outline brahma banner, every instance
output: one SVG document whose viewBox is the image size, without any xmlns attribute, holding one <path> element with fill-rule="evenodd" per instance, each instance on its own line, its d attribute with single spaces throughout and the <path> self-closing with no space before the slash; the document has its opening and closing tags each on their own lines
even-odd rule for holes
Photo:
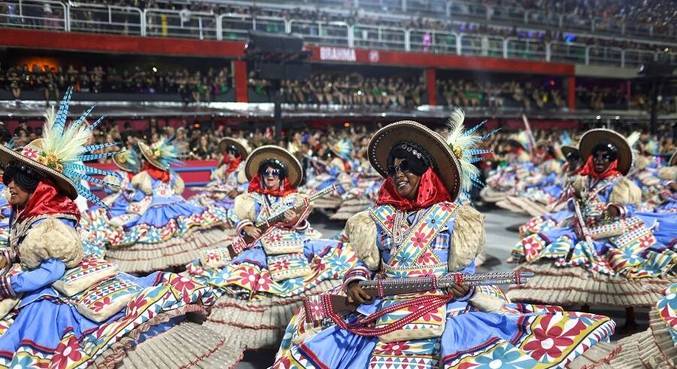
<svg viewBox="0 0 677 369">
<path fill-rule="evenodd" d="M 356 62 L 357 58 L 355 49 L 349 48 L 327 47 L 320 47 L 320 60 L 325 61 L 333 61 L 352 62 Z"/>
</svg>

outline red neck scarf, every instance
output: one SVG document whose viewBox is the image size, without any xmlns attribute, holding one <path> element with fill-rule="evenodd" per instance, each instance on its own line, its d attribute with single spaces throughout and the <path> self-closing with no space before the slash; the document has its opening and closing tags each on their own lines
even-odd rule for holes
<svg viewBox="0 0 677 369">
<path fill-rule="evenodd" d="M 437 203 L 448 201 L 452 201 L 451 197 L 444 184 L 432 168 L 428 168 L 425 173 L 421 176 L 419 184 L 417 198 L 413 200 L 402 198 L 398 193 L 395 187 L 393 179 L 389 176 L 383 184 L 378 194 L 377 205 L 391 205 L 402 211 L 412 211 L 427 208 Z"/>
<path fill-rule="evenodd" d="M 147 172 L 150 176 L 150 177 L 154 179 L 159 180 L 165 183 L 168 183 L 170 179 L 170 175 L 169 172 L 155 167 L 148 163 L 144 163 L 144 168 L 143 170 Z"/>
<path fill-rule="evenodd" d="M 261 182 L 261 177 L 257 174 L 250 182 L 248 188 L 248 192 L 254 192 L 265 195 L 270 195 L 280 197 L 296 192 L 296 189 L 290 185 L 288 178 L 285 178 L 282 184 L 279 189 L 275 190 L 269 189 L 264 188 L 264 186 Z"/>
<path fill-rule="evenodd" d="M 13 211 L 17 217 L 15 221 L 21 221 L 25 219 L 37 216 L 55 214 L 63 214 L 75 216 L 79 222 L 80 217 L 80 213 L 74 201 L 59 192 L 53 183 L 48 179 L 41 180 L 22 211 L 19 211 L 13 207 Z"/>
<path fill-rule="evenodd" d="M 239 157 L 234 159 L 229 162 L 224 162 L 224 164 L 228 166 L 225 169 L 225 174 L 229 174 L 235 172 L 239 166 L 243 158 Z"/>
<path fill-rule="evenodd" d="M 623 175 L 617 169 L 618 164 L 618 160 L 614 160 L 609 166 L 603 173 L 597 173 L 595 170 L 592 156 L 589 156 L 584 165 L 579 169 L 578 174 L 582 176 L 589 176 L 597 180 L 599 180 L 618 175 Z"/>
<path fill-rule="evenodd" d="M 132 172 L 125 172 L 127 176 L 128 181 L 131 181 L 135 174 Z"/>
</svg>

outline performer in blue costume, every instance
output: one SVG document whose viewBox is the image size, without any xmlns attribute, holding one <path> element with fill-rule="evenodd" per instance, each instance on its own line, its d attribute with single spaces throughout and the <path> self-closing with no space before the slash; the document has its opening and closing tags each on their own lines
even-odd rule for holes
<svg viewBox="0 0 677 369">
<path fill-rule="evenodd" d="M 118 169 L 104 178 L 104 185 L 103 190 L 109 195 L 101 199 L 105 207 L 93 205 L 88 212 L 84 212 L 80 223 L 82 240 L 86 255 L 105 256 L 106 241 L 114 237 L 115 228 L 136 219 L 141 215 L 137 212 L 143 207 L 139 204 L 131 205 L 131 198 L 134 193 L 131 183 L 132 177 L 140 171 L 140 159 L 135 149 L 123 149 L 113 155 L 112 160 Z"/>
<path fill-rule="evenodd" d="M 151 146 L 138 141 L 139 149 L 145 161 L 141 171 L 130 180 L 134 191 L 128 213 L 141 214 L 116 228 L 114 235 L 110 238 L 106 257 L 117 263 L 123 271 L 143 273 L 174 268 L 182 268 L 193 260 L 199 258 L 203 251 L 227 245 L 233 234 L 226 210 L 215 206 L 203 207 L 188 201 L 180 195 L 184 189 L 184 183 L 180 176 L 170 169 L 170 165 L 178 162 L 178 153 L 172 141 L 163 138 Z"/>
<path fill-rule="evenodd" d="M 113 367 L 127 357 L 129 347 L 139 344 L 145 348 L 146 367 L 156 368 L 169 366 L 160 353 L 168 351 L 168 346 L 160 341 L 143 341 L 152 337 L 158 338 L 167 332 L 185 337 L 187 331 L 175 325 L 184 319 L 187 312 L 200 312 L 204 299 L 209 297 L 210 289 L 195 283 L 189 285 L 177 275 L 159 273 L 143 278 L 118 273 L 116 266 L 104 260 L 85 256 L 76 227 L 81 214 L 74 201 L 79 195 L 100 206 L 101 201 L 79 184 L 81 179 L 101 183 L 91 175 L 106 175 L 111 173 L 86 166 L 82 162 L 105 157 L 110 154 L 91 154 L 102 145 L 85 145 L 100 120 L 90 126 L 86 122 L 88 111 L 72 124 L 66 125 L 71 90 L 66 93 L 56 116 L 51 110 L 43 130 L 43 137 L 27 144 L 20 154 L 0 146 L 0 161 L 4 167 L 3 182 L 9 188 L 11 211 L 10 247 L 0 250 L 0 368 L 51 368 L 64 369 L 82 367 L 95 362 L 105 367 Z M 173 350 L 177 358 L 171 367 L 179 368 L 189 362 L 194 364 L 204 360 L 204 355 L 225 350 L 209 331 L 202 331 L 200 340 L 211 344 L 179 346 Z M 198 340 L 194 335 L 189 340 Z"/>
<path fill-rule="evenodd" d="M 221 163 L 212 171 L 211 180 L 207 185 L 205 189 L 196 194 L 191 200 L 202 206 L 212 205 L 227 209 L 232 209 L 235 197 L 240 194 L 246 192 L 248 183 L 244 170 L 244 163 L 250 151 L 245 140 L 241 139 L 227 138 L 223 138 L 219 143 L 218 147 L 223 156 Z"/>
<path fill-rule="evenodd" d="M 513 249 L 513 256 L 518 260 L 525 263 L 517 269 L 537 273 L 526 285 L 512 287 L 507 296 L 513 300 L 566 305 L 606 305 L 626 307 L 629 325 L 633 324 L 633 307 L 651 307 L 659 297 L 661 292 L 675 279 L 674 270 L 676 259 L 674 250 L 666 249 L 659 251 L 651 248 L 657 244 L 653 231 L 636 214 L 636 208 L 641 202 L 641 192 L 634 182 L 626 177 L 633 165 L 632 141 L 614 131 L 605 129 L 594 129 L 585 133 L 580 140 L 579 147 L 584 164 L 573 184 L 569 204 L 572 215 L 559 226 L 525 237 Z"/>
<path fill-rule="evenodd" d="M 237 337 L 237 344 L 249 349 L 256 349 L 275 344 L 279 341 L 293 311 L 299 307 L 303 297 L 323 292 L 340 284 L 340 278 L 355 263 L 355 256 L 351 249 L 336 240 L 320 239 L 321 235 L 311 227 L 307 219 L 312 205 L 306 195 L 297 192 L 297 186 L 301 183 L 303 174 L 301 164 L 292 154 L 279 146 L 261 146 L 250 153 L 245 165 L 245 170 L 249 183 L 248 192 L 236 197 L 231 216 L 239 237 L 230 248 L 207 254 L 202 259 L 201 268 L 194 268 L 196 278 L 206 278 L 211 285 L 224 288 L 227 292 L 216 303 L 204 325 L 228 337 Z M 283 213 L 282 219 L 272 224 L 270 218 L 277 213 Z M 234 259 L 228 259 L 231 252 Z"/>
<path fill-rule="evenodd" d="M 498 289 L 490 287 L 469 288 L 460 283 L 448 291 L 439 289 L 424 293 L 409 293 L 373 299 L 360 288 L 359 281 L 380 277 L 405 280 L 410 277 L 431 276 L 441 277 L 451 272 L 475 273 L 474 260 L 484 241 L 483 216 L 469 205 L 455 202 L 461 192 L 469 190 L 477 176 L 477 170 L 472 163 L 484 150 L 473 148 L 483 138 L 463 130 L 463 113 L 456 110 L 451 121 L 451 133 L 446 139 L 421 124 L 411 121 L 393 123 L 376 132 L 369 145 L 369 157 L 372 164 L 385 179 L 376 207 L 351 218 L 346 226 L 348 237 L 361 262 L 346 275 L 343 287 L 348 301 L 360 304 L 356 312 L 346 318 L 334 315 L 327 321 L 309 323 L 304 319 L 322 306 L 308 306 L 291 321 L 273 368 L 374 369 L 378 368 L 415 369 L 492 367 L 503 368 L 562 367 L 597 342 L 608 340 L 615 324 L 607 318 L 590 314 L 565 312 L 558 308 L 508 304 Z"/>
</svg>

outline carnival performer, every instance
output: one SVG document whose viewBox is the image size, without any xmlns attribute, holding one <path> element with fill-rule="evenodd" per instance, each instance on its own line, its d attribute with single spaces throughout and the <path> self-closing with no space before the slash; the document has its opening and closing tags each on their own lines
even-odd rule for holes
<svg viewBox="0 0 677 369">
<path fill-rule="evenodd" d="M 579 147 L 584 164 L 573 184 L 569 204 L 572 214 L 563 225 L 523 238 L 513 249 L 513 257 L 524 263 L 518 270 L 534 272 L 537 276 L 524 285 L 511 288 L 508 295 L 512 300 L 564 305 L 609 305 L 627 308 L 628 324 L 633 325 L 633 307 L 652 307 L 674 277 L 675 257 L 674 251 L 669 249 L 659 252 L 650 249 L 657 243 L 653 232 L 635 213 L 635 207 L 641 202 L 641 192 L 633 182 L 624 176 L 632 169 L 633 155 L 631 144 L 626 138 L 614 131 L 606 129 L 592 129 L 582 136 Z"/>
<path fill-rule="evenodd" d="M 208 363 L 205 357 L 210 355 L 223 356 L 231 352 L 213 332 L 202 330 L 198 341 L 196 324 L 184 321 L 188 312 L 204 313 L 202 306 L 213 294 L 210 289 L 173 274 L 155 274 L 142 279 L 119 273 L 115 265 L 99 258 L 85 257 L 76 228 L 81 214 L 74 201 L 80 195 L 99 206 L 103 204 L 78 181 L 85 180 L 100 183 L 93 175 L 106 175 L 110 173 L 86 166 L 81 162 L 106 157 L 110 154 L 93 154 L 101 145 L 85 145 L 99 121 L 91 125 L 85 123 L 89 110 L 72 124 L 66 125 L 71 92 L 69 88 L 57 114 L 50 112 L 41 137 L 28 144 L 18 153 L 0 146 L 0 161 L 4 169 L 3 182 L 9 187 L 11 211 L 10 247 L 0 250 L 0 368 L 52 368 L 69 369 L 94 364 L 105 367 L 114 367 L 128 357 L 129 348 L 138 345 L 144 349 L 146 368 L 180 367 L 189 363 Z M 165 334 L 184 337 L 183 346 L 173 348 L 177 360 L 169 363 L 160 355 L 172 346 L 163 341 L 155 341 Z"/>
<path fill-rule="evenodd" d="M 311 210 L 311 204 L 308 196 L 298 193 L 296 188 L 302 179 L 301 165 L 295 157 L 283 148 L 269 145 L 260 147 L 251 152 L 246 161 L 245 169 L 249 183 L 248 192 L 237 196 L 231 217 L 240 238 L 228 249 L 220 250 L 223 259 L 216 251 L 203 256 L 200 268 L 188 268 L 196 272 L 192 275 L 199 280 L 205 279 L 210 284 L 229 291 L 217 301 L 205 325 L 227 337 L 236 337 L 242 348 L 255 349 L 278 343 L 294 309 L 299 308 L 302 297 L 319 293 L 340 285 L 342 275 L 354 264 L 355 256 L 351 249 L 337 241 L 320 239 L 319 233 L 312 228 L 306 218 Z M 236 255 L 229 261 L 228 253 Z"/>
<path fill-rule="evenodd" d="M 561 201 L 565 191 L 572 183 L 581 165 L 580 153 L 577 147 L 570 144 L 561 146 L 560 150 L 566 162 L 562 167 L 562 175 L 559 181 L 551 186 L 544 188 L 544 191 L 557 200 L 550 204 L 551 210 L 533 217 L 523 225 L 519 226 L 519 234 L 521 238 L 552 228 L 560 224 L 564 220 L 570 217 L 573 213 L 566 207 L 566 201 Z"/>
<path fill-rule="evenodd" d="M 140 160 L 136 150 L 123 149 L 115 153 L 112 157 L 112 161 L 118 169 L 105 177 L 103 189 L 109 195 L 102 199 L 103 206 L 92 205 L 89 211 L 83 213 L 80 222 L 80 232 L 85 254 L 100 257 L 104 257 L 107 240 L 113 238 L 115 229 L 123 224 L 139 217 L 140 206 L 130 206 L 130 201 L 134 191 L 131 185 L 131 178 L 140 171 Z"/>
<path fill-rule="evenodd" d="M 221 162 L 211 175 L 211 180 L 204 189 L 195 195 L 192 200 L 200 205 L 205 206 L 212 205 L 227 209 L 233 208 L 234 198 L 238 195 L 245 192 L 248 183 L 244 170 L 244 164 L 250 150 L 244 140 L 232 138 L 225 138 L 220 141 L 218 146 L 223 158 Z"/>
<path fill-rule="evenodd" d="M 145 161 L 141 171 L 132 178 L 131 183 L 134 193 L 131 197 L 133 207 L 127 213 L 140 214 L 116 228 L 108 242 L 106 256 L 120 266 L 121 270 L 128 272 L 142 273 L 183 267 L 193 260 L 199 258 L 203 251 L 227 245 L 232 237 L 233 232 L 229 222 L 226 210 L 216 206 L 202 207 L 189 202 L 180 195 L 185 188 L 181 177 L 170 169 L 170 165 L 179 161 L 176 148 L 170 140 L 163 138 L 150 146 L 140 141 L 138 145 L 141 155 Z"/>
<path fill-rule="evenodd" d="M 352 159 L 353 145 L 350 140 L 345 138 L 338 141 L 330 147 L 327 153 L 331 159 L 328 163 L 315 160 L 314 164 L 320 166 L 323 172 L 308 180 L 305 187 L 310 192 L 318 191 L 333 185 L 337 185 L 341 187 L 340 194 L 352 188 L 355 184 L 351 175 L 353 171 L 354 164 Z M 317 200 L 314 204 L 314 208 L 326 211 L 334 211 L 338 209 L 345 200 L 338 192 Z M 352 195 L 348 200 L 349 201 L 353 199 Z"/>
<path fill-rule="evenodd" d="M 463 132 L 463 112 L 455 111 L 451 121 L 451 132 L 447 139 L 414 121 L 401 121 L 386 126 L 375 133 L 369 145 L 369 158 L 376 170 L 385 178 L 376 207 L 351 218 L 345 227 L 351 244 L 360 259 L 359 265 L 346 274 L 343 289 L 348 303 L 359 304 L 357 310 L 346 318 L 330 313 L 330 321 L 308 323 L 306 319 L 325 307 L 309 305 L 291 321 L 273 368 L 406 368 L 537 367 L 563 366 L 595 343 L 608 340 L 615 324 L 607 318 L 596 315 L 565 312 L 558 308 L 507 304 L 498 289 L 486 286 L 471 288 L 459 283 L 449 290 L 435 289 L 425 293 L 409 293 L 406 289 L 394 296 L 372 297 L 361 288 L 359 283 L 374 278 L 406 281 L 412 277 L 433 276 L 440 279 L 452 272 L 474 273 L 473 261 L 484 242 L 483 216 L 469 205 L 455 202 L 461 192 L 469 191 L 479 172 L 472 163 L 485 150 L 473 148 L 483 138 L 474 134 L 474 129 Z"/>
<path fill-rule="evenodd" d="M 511 135 L 508 141 L 509 151 L 500 161 L 502 162 L 496 169 L 489 174 L 486 181 L 486 186 L 482 189 L 480 193 L 482 200 L 488 203 L 496 203 L 503 200 L 509 195 L 515 193 L 518 183 L 528 177 L 534 166 L 532 162 L 530 153 L 531 147 L 530 141 L 526 132 Z"/>
</svg>

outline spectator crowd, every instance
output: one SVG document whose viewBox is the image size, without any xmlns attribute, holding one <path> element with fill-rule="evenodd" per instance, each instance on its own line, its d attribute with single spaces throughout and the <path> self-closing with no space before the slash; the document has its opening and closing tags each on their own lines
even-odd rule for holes
<svg viewBox="0 0 677 369">
<path fill-rule="evenodd" d="M 76 67 L 71 64 L 64 68 L 36 65 L 27 65 L 13 66 L 3 69 L 0 63 L 0 90 L 9 91 L 15 100 L 21 100 L 23 91 L 41 91 L 46 101 L 59 99 L 59 91 L 63 91 L 68 87 L 73 87 L 76 93 L 93 93 L 164 94 L 179 95 L 184 102 L 191 102 L 212 101 L 215 97 L 226 94 L 232 87 L 232 78 L 227 67 L 219 69 L 209 68 L 205 71 L 184 68 L 180 69 L 167 69 L 155 67 L 146 68 L 138 66 L 127 67 L 105 66 L 84 66 Z"/>
</svg>

